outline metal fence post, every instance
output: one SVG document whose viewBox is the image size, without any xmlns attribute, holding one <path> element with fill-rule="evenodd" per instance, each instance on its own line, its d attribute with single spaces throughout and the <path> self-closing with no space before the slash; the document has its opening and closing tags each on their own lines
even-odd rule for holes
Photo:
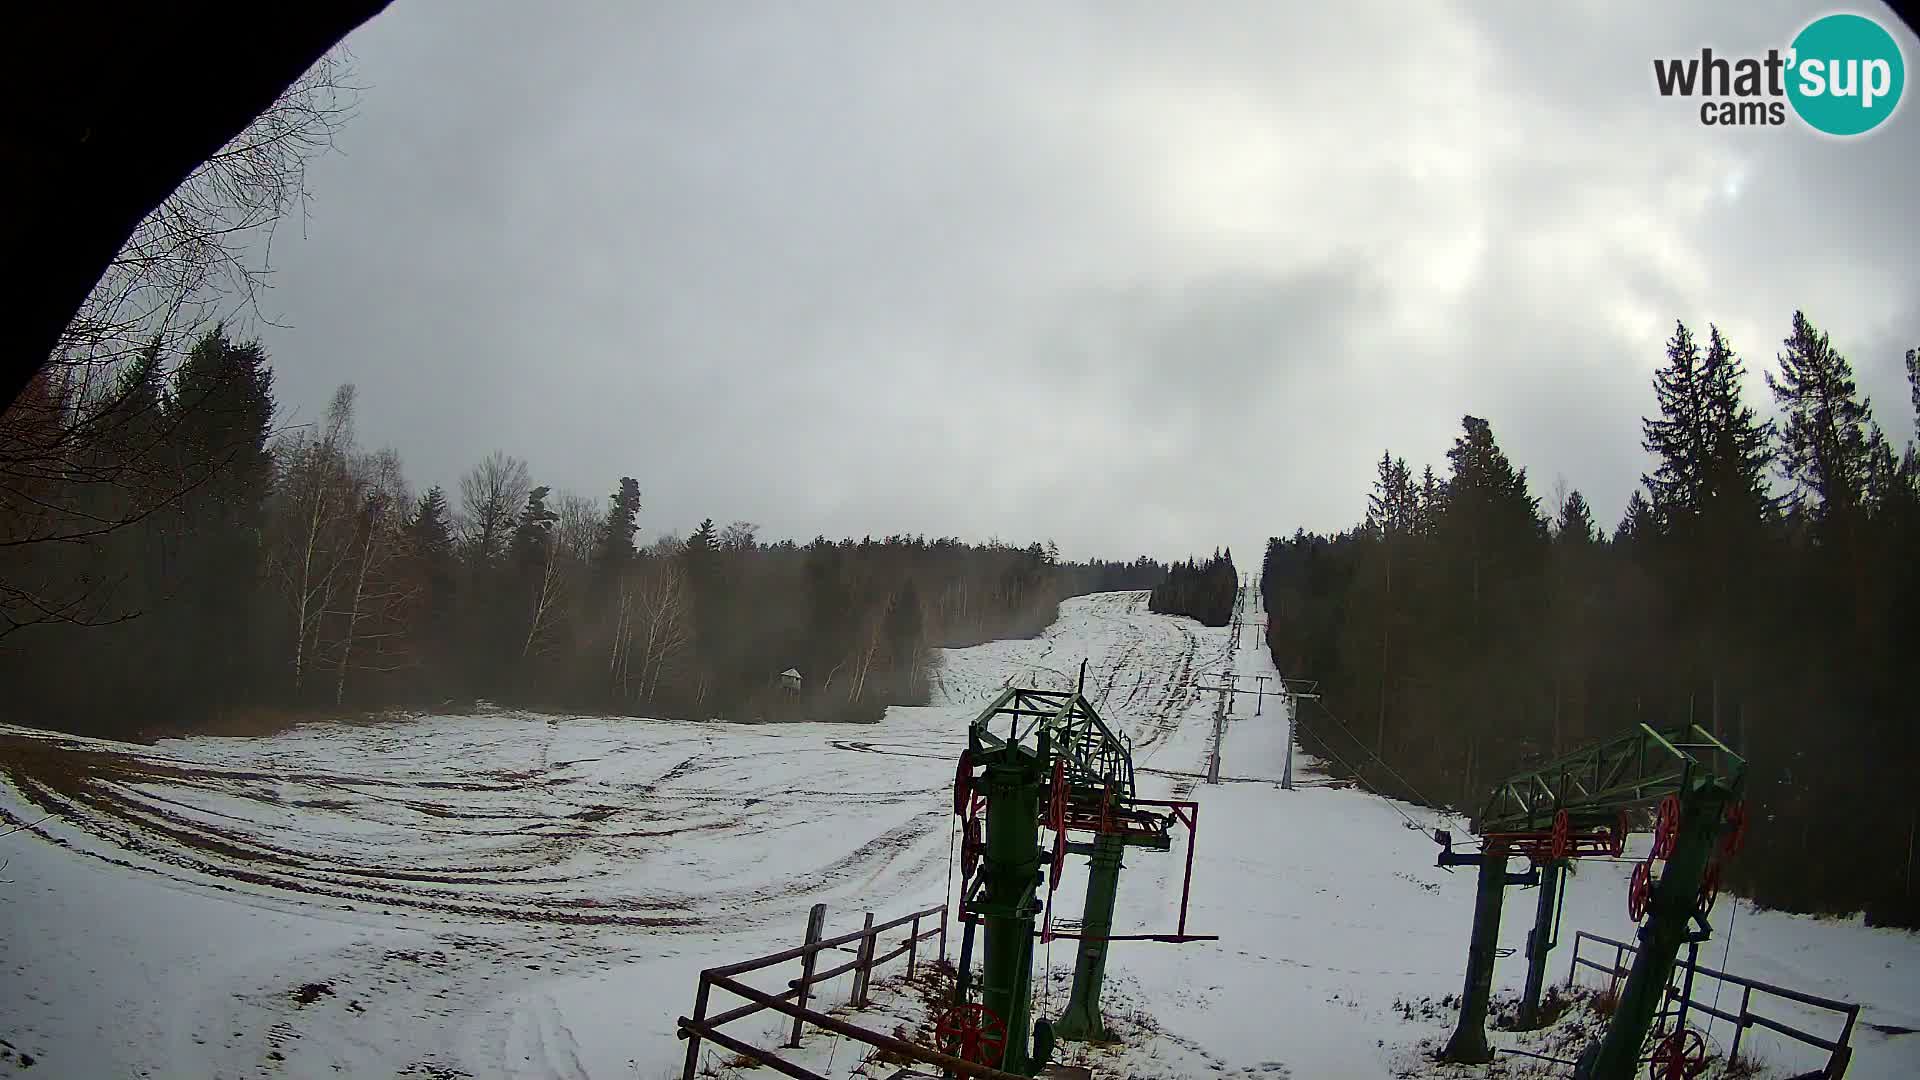
<svg viewBox="0 0 1920 1080">
<path fill-rule="evenodd" d="M 944 902 L 940 910 L 939 935 L 939 952 L 938 957 L 940 962 L 945 963 L 947 954 L 947 937 L 948 907 Z"/>
<path fill-rule="evenodd" d="M 802 971 L 798 988 L 797 1003 L 803 1011 L 806 1006 L 816 962 L 817 952 L 807 952 L 802 959 Z M 805 942 L 809 946 L 817 944 L 823 936 L 826 907 L 823 903 L 816 903 L 811 908 L 808 919 Z M 800 1047 L 803 1022 L 797 1015 L 794 1020 L 788 1048 Z M 690 1072 L 686 1080 L 692 1080 Z"/>
<path fill-rule="evenodd" d="M 874 947 L 875 935 L 873 931 L 873 915 L 870 911 L 866 913 L 863 934 L 857 956 L 857 965 L 855 969 L 851 1002 L 855 1007 L 864 1008 L 868 1004 L 867 991 L 875 951 Z"/>
</svg>

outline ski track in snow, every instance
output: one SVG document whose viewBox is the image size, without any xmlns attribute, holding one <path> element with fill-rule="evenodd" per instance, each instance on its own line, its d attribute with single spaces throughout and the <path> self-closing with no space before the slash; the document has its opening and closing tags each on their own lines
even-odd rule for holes
<svg viewBox="0 0 1920 1080">
<path fill-rule="evenodd" d="M 699 969 L 794 945 L 813 902 L 829 905 L 830 933 L 941 901 L 951 877 L 951 767 L 974 715 L 1009 683 L 1069 690 L 1086 660 L 1086 694 L 1133 743 L 1143 795 L 1199 798 L 1202 808 L 1188 928 L 1220 942 L 1115 944 L 1106 1005 L 1124 1047 L 1066 1050 L 1116 1077 L 1406 1076 L 1411 1048 L 1446 1028 L 1401 1019 L 1394 1004 L 1459 991 L 1473 879 L 1434 868 L 1434 845 L 1380 798 L 1317 781 L 1312 759 L 1296 754 L 1301 787 L 1279 790 L 1285 711 L 1240 699 L 1227 726 L 1221 785 L 1203 784 L 1214 697 L 1196 689 L 1218 671 L 1274 675 L 1256 624 L 1229 650 L 1230 631 L 1147 613 L 1144 592 L 1071 599 L 1041 636 L 944 652 L 932 706 L 891 709 L 879 725 L 724 725 L 497 711 L 366 724 L 315 724 L 263 739 L 189 738 L 142 747 L 0 726 L 0 827 L 29 826 L 0 840 L 8 932 L 0 938 L 0 1076 L 173 1077 L 662 1077 L 679 1073 L 673 1018 L 689 1009 Z M 1883 1034 L 1867 1024 L 1920 1029 L 1920 947 L 1913 936 L 1741 908 L 1728 965 L 1737 973 L 1865 1003 L 1851 1078 L 1920 1075 L 1920 1037 Z M 1128 854 L 1115 932 L 1173 930 L 1188 839 L 1178 833 L 1173 852 Z M 1626 939 L 1625 864 L 1587 863 L 1573 882 L 1551 978 L 1563 980 L 1574 928 Z M 1074 960 L 1071 941 L 1037 950 L 1039 1015 L 1058 1014 Z M 802 1060 L 817 1071 L 846 1077 L 858 1056 L 815 1038 Z M 1501 944 L 1519 945 L 1532 915 L 1532 893 L 1514 891 L 1507 903 Z M 1053 902 L 1056 920 L 1079 919 L 1084 864 L 1076 859 Z M 1500 962 L 1497 990 L 1517 990 L 1525 965 L 1518 953 Z M 772 1022 L 753 1016 L 737 1032 L 769 1045 Z M 1761 1037 L 1784 1065 L 1814 1059 Z M 1721 935 L 1701 955 L 1719 966 Z M 1402 808 L 1426 826 L 1439 815 Z"/>
</svg>

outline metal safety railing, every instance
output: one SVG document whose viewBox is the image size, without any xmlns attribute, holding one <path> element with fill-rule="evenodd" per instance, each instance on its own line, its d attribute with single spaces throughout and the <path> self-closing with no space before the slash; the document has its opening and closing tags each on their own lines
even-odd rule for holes
<svg viewBox="0 0 1920 1080">
<path fill-rule="evenodd" d="M 783 1048 L 799 1048 L 804 1025 L 809 1024 L 912 1061 L 934 1066 L 954 1075 L 987 1080 L 1027 1080 L 1021 1077 L 935 1051 L 807 1007 L 813 986 L 853 973 L 850 1003 L 856 1007 L 866 1007 L 873 970 L 904 955 L 909 979 L 916 971 L 920 942 L 938 938 L 938 960 L 946 960 L 948 908 L 944 903 L 876 925 L 868 912 L 863 929 L 823 940 L 825 905 L 815 905 L 810 913 L 805 944 L 781 952 L 701 971 L 692 1017 L 678 1017 L 678 1036 L 689 1041 L 682 1080 L 695 1080 L 703 1040 L 798 1080 L 825 1080 L 820 1075 L 781 1057 L 776 1049 L 762 1048 L 718 1030 L 725 1025 L 770 1009 L 793 1019 L 791 1033 Z M 738 977 L 779 965 L 799 963 L 800 973 L 788 981 L 786 990 L 776 994 L 746 984 Z M 854 959 L 826 970 L 817 970 L 818 955 L 827 950 L 843 950 L 853 945 Z M 709 1016 L 710 999 L 715 988 L 743 1000 L 745 1004 Z M 905 927 L 904 939 L 889 951 L 880 954 L 882 937 Z M 935 920 L 935 925 L 922 931 L 922 923 Z M 910 1065 L 894 1075 L 909 1075 Z"/>
<path fill-rule="evenodd" d="M 1827 1066 L 1816 1075 L 1826 1080 L 1837 1080 L 1844 1075 L 1851 1058 L 1850 1039 L 1860 1011 L 1860 1004 L 1822 997 L 1692 964 L 1684 957 L 1676 960 L 1676 972 L 1688 972 L 1741 988 L 1737 1011 L 1725 1011 L 1712 1003 L 1695 1000 L 1683 988 L 1669 984 L 1665 991 L 1669 1012 L 1697 1011 L 1735 1026 L 1728 1061 L 1736 1059 L 1748 1028 L 1760 1027 L 1829 1053 Z M 1636 946 L 1585 931 L 1576 932 L 1567 982 L 1571 986 L 1580 967 L 1590 968 L 1608 976 L 1610 993 L 1617 993 L 1620 981 L 1630 973 L 1629 958 L 1638 951 Z M 1838 1034 L 1832 1038 L 1822 1037 L 1752 1010 L 1755 993 L 1832 1012 L 1843 1018 Z M 1604 947 L 1613 949 L 1611 964 L 1581 955 L 1582 943 L 1593 943 L 1590 952 L 1604 953 Z"/>
</svg>

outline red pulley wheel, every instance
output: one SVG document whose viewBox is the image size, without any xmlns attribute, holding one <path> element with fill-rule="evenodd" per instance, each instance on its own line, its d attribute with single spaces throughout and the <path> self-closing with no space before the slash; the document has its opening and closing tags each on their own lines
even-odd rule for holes
<svg viewBox="0 0 1920 1080">
<path fill-rule="evenodd" d="M 1651 887 L 1650 863 L 1646 862 L 1637 863 L 1630 879 L 1628 901 L 1630 918 L 1637 923 L 1644 917 L 1650 897 Z"/>
<path fill-rule="evenodd" d="M 1616 858 L 1621 857 L 1624 853 L 1626 837 L 1629 831 L 1630 817 L 1624 809 L 1619 811 L 1617 821 L 1612 835 L 1609 840 L 1609 853 Z"/>
<path fill-rule="evenodd" d="M 1707 1065 L 1706 1045 L 1700 1032 L 1692 1028 L 1683 1028 L 1672 1033 L 1659 1041 L 1649 1061 L 1648 1075 L 1651 1080 L 1686 1080 L 1703 1072 Z"/>
<path fill-rule="evenodd" d="M 955 815 L 966 815 L 971 799 L 973 783 L 972 766 L 972 757 L 970 749 L 963 749 L 959 756 L 956 771 L 953 804 Z"/>
<path fill-rule="evenodd" d="M 978 1064 L 997 1067 L 1001 1063 L 1006 1043 L 1006 1025 L 1000 1018 L 980 1003 L 965 1003 L 951 1008 L 936 1025 L 936 1035 L 940 1048 L 950 1055 Z"/>
<path fill-rule="evenodd" d="M 1680 804 L 1677 796 L 1671 794 L 1660 800 L 1654 836 L 1653 857 L 1663 859 L 1671 857 L 1677 842 L 1677 837 L 1680 824 Z"/>
<path fill-rule="evenodd" d="M 1553 823 L 1551 835 L 1551 858 L 1557 861 L 1566 858 L 1570 843 L 1570 822 L 1568 813 L 1564 808 L 1556 813 Z"/>
<path fill-rule="evenodd" d="M 961 865 L 963 878 L 971 879 L 978 866 L 983 848 L 980 836 L 979 817 L 969 817 L 966 822 L 963 832 L 961 844 Z"/>
<path fill-rule="evenodd" d="M 1744 801 L 1734 802 L 1729 808 L 1726 819 L 1728 828 L 1722 843 L 1723 854 L 1729 858 L 1737 856 L 1743 846 L 1745 833 L 1748 825 L 1748 812 Z"/>
<path fill-rule="evenodd" d="M 1716 901 L 1721 882 L 1721 869 L 1718 859 L 1708 863 L 1703 875 L 1697 899 L 1697 908 L 1703 916 L 1710 913 Z"/>
<path fill-rule="evenodd" d="M 1064 831 L 1055 832 L 1055 838 L 1052 854 L 1051 871 L 1049 877 L 1049 890 L 1057 889 L 1064 867 L 1067 851 L 1066 836 Z"/>
</svg>

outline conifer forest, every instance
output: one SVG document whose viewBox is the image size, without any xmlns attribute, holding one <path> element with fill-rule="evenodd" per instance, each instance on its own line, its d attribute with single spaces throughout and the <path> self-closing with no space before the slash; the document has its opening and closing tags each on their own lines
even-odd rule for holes
<svg viewBox="0 0 1920 1080">
<path fill-rule="evenodd" d="M 1262 568 L 1271 650 L 1283 674 L 1319 680 L 1323 701 L 1301 705 L 1304 744 L 1344 759 L 1372 786 L 1409 798 L 1471 810 L 1496 779 L 1632 725 L 1694 721 L 1746 754 L 1754 767 L 1749 789 L 1768 828 L 1754 830 L 1754 854 L 1735 865 L 1733 883 L 1763 903 L 1806 912 L 1864 912 L 1876 923 L 1920 926 L 1920 895 L 1913 880 L 1920 741 L 1911 679 L 1920 666 L 1920 405 L 1920 349 L 1904 355 L 1912 399 L 1876 405 L 1859 392 L 1850 362 L 1803 313 L 1794 314 L 1775 363 L 1764 366 L 1765 399 L 1749 397 L 1748 363 L 1716 328 L 1675 327 L 1642 424 L 1650 467 L 1614 525 L 1576 489 L 1545 499 L 1501 448 L 1489 420 L 1468 415 L 1439 468 L 1383 453 L 1361 522 L 1332 536 L 1299 531 L 1270 540 Z"/>
</svg>

